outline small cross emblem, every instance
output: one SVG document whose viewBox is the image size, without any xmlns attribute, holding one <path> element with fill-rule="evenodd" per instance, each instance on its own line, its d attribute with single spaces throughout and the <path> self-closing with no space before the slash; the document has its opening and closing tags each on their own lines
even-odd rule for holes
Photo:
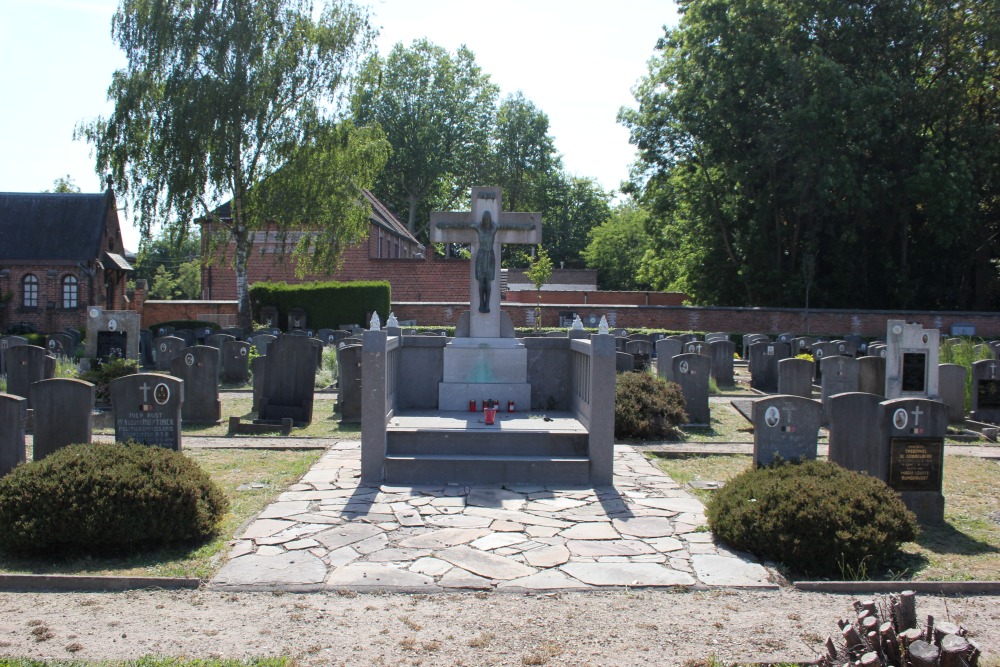
<svg viewBox="0 0 1000 667">
<path fill-rule="evenodd" d="M 145 381 L 144 384 L 140 386 L 143 394 L 143 402 L 148 404 L 148 392 L 150 388 Z"/>
<path fill-rule="evenodd" d="M 918 404 L 911 413 L 914 418 L 914 427 L 919 427 L 919 420 L 920 416 L 923 412 Z"/>
</svg>

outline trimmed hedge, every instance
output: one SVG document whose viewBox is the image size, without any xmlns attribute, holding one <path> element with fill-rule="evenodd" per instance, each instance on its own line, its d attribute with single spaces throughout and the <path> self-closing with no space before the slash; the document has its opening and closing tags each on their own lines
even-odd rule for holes
<svg viewBox="0 0 1000 667">
<path fill-rule="evenodd" d="M 179 452 L 157 447 L 134 444 L 97 443 L 68 446 L 39 461 L 20 465 L 0 481 L 0 546 L 6 551 L 23 554 L 53 554 L 65 551 L 93 554 L 115 554 L 172 543 L 201 539 L 213 534 L 229 507 L 228 498 L 196 463 Z"/>
<path fill-rule="evenodd" d="M 157 329 L 164 327 L 171 327 L 175 330 L 181 330 L 188 329 L 192 330 L 206 327 L 211 328 L 214 332 L 221 329 L 220 325 L 214 322 L 195 320 L 174 320 L 172 321 L 164 321 L 148 327 L 153 333 L 155 338 Z"/>
<path fill-rule="evenodd" d="M 896 554 L 901 543 L 915 540 L 919 529 L 915 518 L 896 493 L 880 480 L 825 461 L 807 461 L 802 463 L 780 462 L 771 466 L 747 470 L 728 481 L 711 499 L 706 507 L 706 516 L 713 534 L 728 545 L 783 564 L 798 573 L 809 576 L 856 578 L 883 566 Z"/>
<path fill-rule="evenodd" d="M 626 439 L 664 440 L 675 438 L 678 434 L 677 426 L 687 423 L 685 397 L 676 383 L 668 383 L 664 379 L 647 372 L 630 372 L 618 373 L 615 391 L 615 438 Z"/>
<path fill-rule="evenodd" d="M 317 282 L 298 284 L 290 284 L 283 282 L 257 282 L 250 289 L 250 298 L 254 321 L 261 321 L 260 311 L 263 306 L 277 306 L 280 323 L 286 323 L 290 309 L 300 308 L 306 312 L 307 324 L 310 329 L 337 328 L 342 324 L 368 325 L 368 315 L 373 311 L 377 311 L 384 325 L 391 309 L 391 287 L 387 281 L 359 281 L 354 282 Z"/>
</svg>

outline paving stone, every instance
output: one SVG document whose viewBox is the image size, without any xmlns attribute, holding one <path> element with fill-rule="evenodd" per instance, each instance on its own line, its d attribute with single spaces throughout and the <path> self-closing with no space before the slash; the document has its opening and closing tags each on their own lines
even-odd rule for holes
<svg viewBox="0 0 1000 667">
<path fill-rule="evenodd" d="M 251 553 L 254 549 L 254 543 L 248 540 L 238 540 L 233 546 L 227 556 L 227 558 L 232 559 Z"/>
<path fill-rule="evenodd" d="M 461 514 L 455 515 L 436 515 L 430 516 L 425 519 L 426 523 L 434 526 L 460 528 L 486 528 L 493 522 L 490 517 Z"/>
<path fill-rule="evenodd" d="M 484 590 L 491 590 L 493 587 L 493 581 L 469 572 L 458 567 L 453 567 L 438 579 L 438 585 L 444 588 L 459 589 Z"/>
<path fill-rule="evenodd" d="M 526 500 L 524 495 L 500 488 L 474 488 L 469 491 L 466 501 L 467 506 L 505 509 L 516 511 L 524 507 Z"/>
<path fill-rule="evenodd" d="M 664 554 L 648 554 L 628 558 L 630 562 L 641 563 L 667 563 L 667 556 Z"/>
<path fill-rule="evenodd" d="M 470 507 L 464 512 L 468 516 L 472 516 L 485 517 L 494 520 L 506 520 L 531 525 L 545 526 L 561 528 L 565 528 L 571 526 L 572 522 L 567 521 L 546 516 L 540 516 L 526 512 L 517 512 L 500 509 L 476 507 Z"/>
<path fill-rule="evenodd" d="M 430 587 L 434 585 L 434 580 L 429 576 L 415 572 L 384 565 L 372 565 L 361 563 L 348 565 L 333 571 L 326 580 L 327 586 L 335 588 L 339 587 L 354 588 L 415 588 Z"/>
<path fill-rule="evenodd" d="M 454 567 L 450 563 L 430 556 L 417 559 L 409 568 L 412 571 L 434 577 L 438 577 L 444 574 Z"/>
<path fill-rule="evenodd" d="M 578 507 L 588 504 L 584 501 L 565 497 L 558 497 L 554 498 L 545 498 L 532 501 L 524 509 L 531 511 L 539 510 L 546 511 L 559 511 Z"/>
<path fill-rule="evenodd" d="M 696 499 L 690 497 L 682 498 L 652 498 L 636 499 L 635 502 L 638 505 L 671 511 L 679 513 L 692 512 L 701 513 L 705 510 L 702 503 Z"/>
<path fill-rule="evenodd" d="M 483 528 L 447 528 L 407 538 L 399 542 L 400 547 L 415 548 L 439 549 L 462 544 L 466 544 L 489 534 L 490 530 Z"/>
<path fill-rule="evenodd" d="M 278 519 L 303 513 L 309 510 L 310 501 L 295 501 L 291 502 L 277 502 L 273 503 L 267 507 L 258 515 L 258 519 Z"/>
<path fill-rule="evenodd" d="M 694 573 L 694 571 L 689 560 L 675 557 L 670 557 L 668 560 L 669 567 L 676 570 L 690 573 Z"/>
<path fill-rule="evenodd" d="M 490 525 L 490 529 L 495 532 L 522 532 L 525 528 L 523 524 L 506 520 L 496 520 Z"/>
<path fill-rule="evenodd" d="M 368 555 L 366 562 L 374 563 L 377 562 L 413 562 L 430 554 L 429 550 L 419 549 L 385 548 L 373 552 Z"/>
<path fill-rule="evenodd" d="M 655 553 L 653 548 L 641 541 L 635 540 L 616 540 L 602 541 L 572 540 L 566 542 L 566 547 L 575 556 L 597 557 L 602 556 L 634 556 Z"/>
<path fill-rule="evenodd" d="M 331 550 L 367 539 L 384 531 L 370 524 L 360 523 L 351 523 L 335 527 L 315 535 L 315 539 Z"/>
<path fill-rule="evenodd" d="M 660 552 L 665 553 L 673 552 L 684 548 L 683 543 L 678 539 L 671 537 L 664 537 L 645 540 L 648 545 Z"/>
<path fill-rule="evenodd" d="M 541 568 L 549 568 L 564 564 L 569 560 L 570 552 L 567 547 L 559 545 L 550 545 L 527 551 L 523 554 L 526 561 L 530 566 Z"/>
<path fill-rule="evenodd" d="M 503 548 L 526 541 L 526 537 L 519 533 L 491 533 L 476 540 L 470 543 L 471 547 L 485 551 Z"/>
<path fill-rule="evenodd" d="M 695 532 L 684 535 L 684 541 L 691 543 L 714 543 L 714 538 L 712 534 L 708 532 Z"/>
<path fill-rule="evenodd" d="M 529 576 L 500 583 L 497 588 L 501 589 L 512 588 L 517 589 L 521 588 L 536 591 L 584 589 L 591 589 L 591 586 L 569 576 L 557 569 L 548 569 Z"/>
<path fill-rule="evenodd" d="M 359 542 L 352 544 L 352 546 L 355 550 L 364 555 L 373 553 L 388 546 L 388 537 L 383 531 L 373 536 Z"/>
<path fill-rule="evenodd" d="M 629 519 L 612 519 L 612 525 L 620 534 L 644 538 L 655 538 L 668 536 L 672 534 L 673 530 L 673 525 L 670 519 L 654 517 L 640 517 Z"/>
<path fill-rule="evenodd" d="M 678 515 L 675 520 L 679 523 L 688 524 L 696 527 L 707 525 L 707 520 L 703 513 L 683 513 Z"/>
<path fill-rule="evenodd" d="M 306 552 L 294 551 L 272 556 L 249 554 L 231 560 L 224 565 L 212 580 L 212 584 L 221 586 L 232 585 L 285 586 L 290 585 L 309 585 L 321 583 L 327 577 L 327 567 L 320 559 Z"/>
<path fill-rule="evenodd" d="M 437 553 L 438 557 L 449 562 L 458 567 L 478 575 L 492 579 L 508 580 L 531 575 L 534 570 L 507 558 L 484 552 L 465 546 L 454 546 Z"/>
<path fill-rule="evenodd" d="M 407 501 L 408 504 L 414 507 L 419 507 L 430 503 L 435 499 L 430 496 L 419 496 L 421 497 L 412 498 Z"/>
<path fill-rule="evenodd" d="M 520 555 L 520 552 L 516 549 L 509 547 L 500 547 L 490 552 L 500 556 L 508 557 L 512 557 L 516 562 L 523 563 L 523 559 Z"/>
<path fill-rule="evenodd" d="M 561 536 L 567 539 L 580 540 L 614 540 L 622 538 L 609 523 L 586 522 L 573 525 L 560 533 Z"/>
<path fill-rule="evenodd" d="M 691 559 L 691 563 L 699 580 L 707 585 L 718 586 L 756 586 L 767 585 L 771 583 L 768 571 L 760 564 L 747 562 L 741 559 L 709 554 L 702 555 L 694 554 Z"/>
<path fill-rule="evenodd" d="M 503 488 L 504 488 L 517 493 L 525 494 L 525 495 L 542 492 L 546 489 L 541 485 L 517 484 L 505 484 Z"/>
<path fill-rule="evenodd" d="M 688 545 L 688 550 L 692 555 L 697 554 L 716 554 L 716 548 L 714 544 L 693 543 Z"/>
<path fill-rule="evenodd" d="M 275 556 L 284 553 L 286 550 L 279 546 L 269 545 L 263 545 L 258 548 L 256 552 L 257 556 Z"/>
<path fill-rule="evenodd" d="M 327 555 L 327 560 L 330 567 L 337 568 L 345 566 L 361 557 L 361 554 L 348 545 L 335 550 L 329 551 Z"/>
<path fill-rule="evenodd" d="M 296 525 L 294 521 L 290 521 L 275 519 L 258 519 L 251 523 L 241 537 L 244 539 L 249 539 L 269 537 L 289 528 Z"/>
<path fill-rule="evenodd" d="M 629 558 L 624 556 L 601 556 L 597 558 L 597 562 L 602 563 L 625 563 L 630 562 Z"/>
<path fill-rule="evenodd" d="M 394 514 L 399 524 L 403 526 L 421 526 L 425 524 L 419 512 L 415 509 L 411 507 L 401 508 L 394 508 Z"/>
<path fill-rule="evenodd" d="M 532 537 L 550 537 L 557 534 L 560 529 L 556 527 L 538 526 L 528 526 L 523 530 L 526 534 Z"/>
<path fill-rule="evenodd" d="M 696 584 L 693 577 L 686 573 L 670 569 L 657 564 L 641 563 L 568 563 L 560 567 L 564 572 L 586 583 L 596 586 L 686 586 Z"/>
<path fill-rule="evenodd" d="M 307 513 L 294 516 L 297 522 L 306 522 L 310 523 L 335 525 L 343 523 L 343 518 L 317 513 Z"/>
<path fill-rule="evenodd" d="M 286 543 L 283 545 L 285 549 L 290 551 L 304 549 L 310 549 L 319 546 L 319 543 L 315 540 L 311 538 L 305 538 Z"/>
</svg>

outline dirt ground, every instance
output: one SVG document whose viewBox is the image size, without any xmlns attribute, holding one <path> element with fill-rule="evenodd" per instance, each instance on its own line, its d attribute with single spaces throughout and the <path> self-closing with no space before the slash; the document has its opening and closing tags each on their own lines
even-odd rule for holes
<svg viewBox="0 0 1000 667">
<path fill-rule="evenodd" d="M 723 661 L 809 660 L 819 653 L 827 636 L 837 631 L 837 618 L 851 615 L 854 596 L 800 592 L 785 587 L 777 591 L 714 590 L 710 591 L 627 590 L 526 596 L 500 593 L 472 593 L 424 595 L 245 593 L 143 591 L 120 593 L 0 593 L 0 655 L 68 659 L 130 659 L 146 655 L 200 657 L 291 656 L 301 665 L 544 665 L 601 666 L 676 665 L 713 656 Z M 993 597 L 939 597 L 921 594 L 917 600 L 917 615 L 962 623 L 985 654 L 984 666 L 1000 666 L 1000 599 Z"/>
</svg>

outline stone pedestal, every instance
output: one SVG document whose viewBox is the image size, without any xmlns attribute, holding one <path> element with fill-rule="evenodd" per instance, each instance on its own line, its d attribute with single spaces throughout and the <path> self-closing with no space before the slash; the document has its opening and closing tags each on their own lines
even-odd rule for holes
<svg viewBox="0 0 1000 667">
<path fill-rule="evenodd" d="M 519 340 L 508 338 L 455 338 L 445 347 L 443 353 L 444 366 L 443 380 L 439 385 L 439 411 L 467 411 L 470 399 L 476 401 L 477 409 L 481 410 L 483 399 L 497 399 L 502 410 L 506 409 L 508 401 L 514 401 L 517 410 L 528 410 L 531 399 L 531 388 L 527 380 L 527 350 Z"/>
</svg>

